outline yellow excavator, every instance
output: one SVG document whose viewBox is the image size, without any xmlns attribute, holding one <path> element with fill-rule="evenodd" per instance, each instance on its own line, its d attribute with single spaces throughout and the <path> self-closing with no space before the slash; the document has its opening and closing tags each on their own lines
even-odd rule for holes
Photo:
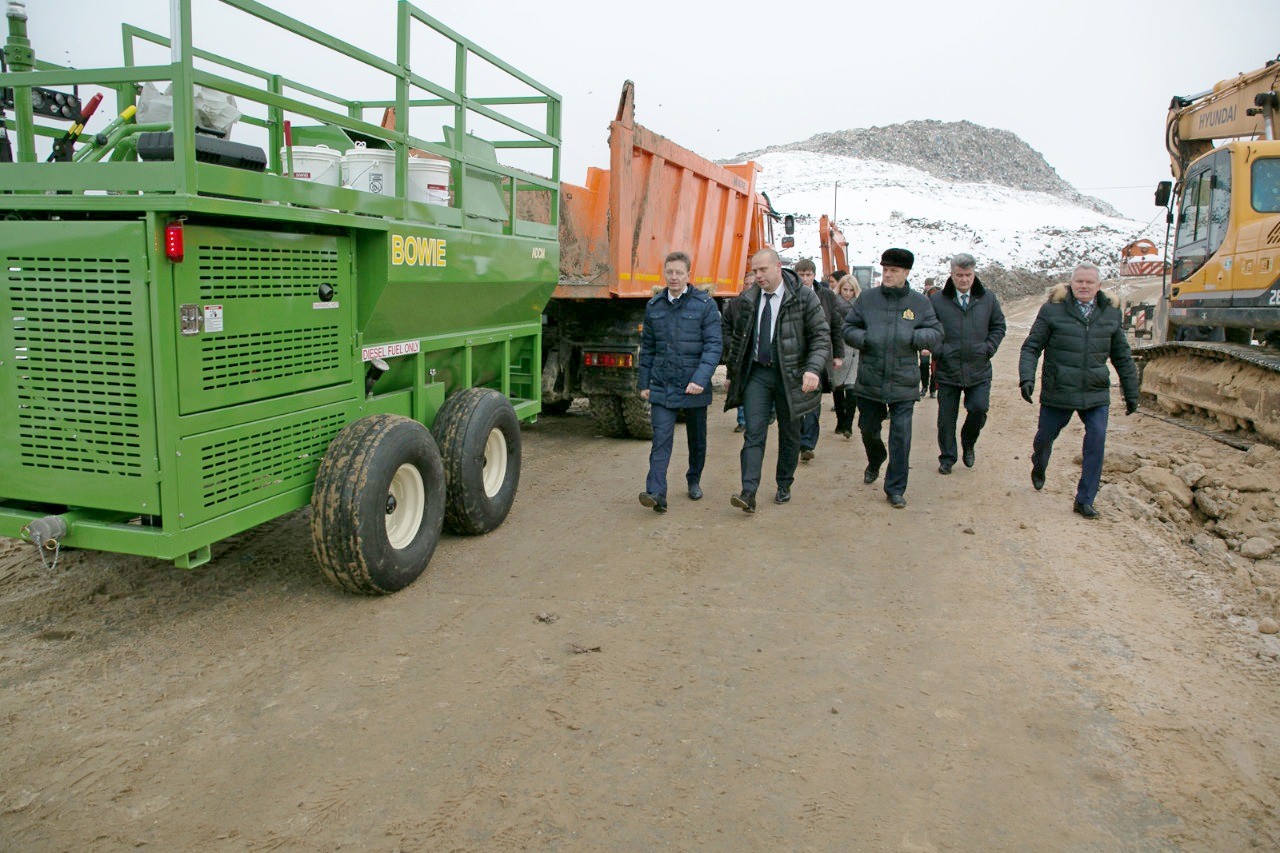
<svg viewBox="0 0 1280 853">
<path fill-rule="evenodd" d="M 1195 413 L 1213 418 L 1225 431 L 1239 430 L 1280 445 L 1280 144 L 1275 135 L 1280 115 L 1280 57 L 1258 69 L 1218 83 L 1211 90 L 1187 97 L 1173 97 L 1167 118 L 1166 141 L 1174 180 L 1157 186 L 1156 203 L 1167 208 L 1174 248 L 1156 312 L 1154 345 L 1135 352 L 1143 364 L 1142 391 L 1162 409 L 1173 414 Z"/>
</svg>

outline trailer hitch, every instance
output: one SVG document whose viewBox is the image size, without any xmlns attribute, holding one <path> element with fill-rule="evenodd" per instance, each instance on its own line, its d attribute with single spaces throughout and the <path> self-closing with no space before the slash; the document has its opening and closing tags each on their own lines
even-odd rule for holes
<svg viewBox="0 0 1280 853">
<path fill-rule="evenodd" d="M 33 520 L 22 528 L 22 533 L 36 546 L 42 564 L 47 570 L 52 571 L 56 569 L 60 553 L 60 542 L 68 534 L 68 528 L 66 522 L 61 516 L 50 515 Z M 52 562 L 46 559 L 45 551 L 52 551 Z"/>
</svg>

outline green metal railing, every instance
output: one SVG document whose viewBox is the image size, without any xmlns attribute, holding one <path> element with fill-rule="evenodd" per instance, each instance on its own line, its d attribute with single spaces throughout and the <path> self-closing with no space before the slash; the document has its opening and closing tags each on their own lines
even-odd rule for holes
<svg viewBox="0 0 1280 853">
<path fill-rule="evenodd" d="M 0 76 L 0 86 L 16 87 L 15 118 L 5 123 L 13 131 L 19 163 L 4 165 L 0 186 L 13 194 L 0 195 L 0 208 L 27 206 L 54 208 L 83 207 L 87 199 L 71 200 L 64 194 L 95 190 L 113 192 L 100 203 L 139 207 L 174 206 L 148 197 L 167 193 L 207 199 L 206 206 L 218 212 L 248 202 L 276 202 L 304 207 L 468 227 L 501 226 L 501 233 L 555 239 L 558 229 L 561 99 L 555 92 L 404 0 L 398 2 L 396 60 L 390 61 L 252 0 L 217 0 L 224 5 L 394 79 L 395 98 L 375 100 L 347 99 L 298 81 L 193 46 L 191 0 L 172 0 L 176 31 L 171 39 L 127 24 L 123 28 L 124 67 L 74 70 L 38 62 Z M 136 102 L 139 85 L 173 83 L 174 162 L 134 162 L 127 155 L 102 163 L 37 163 L 36 136 L 60 136 L 64 128 L 38 124 L 24 94 L 31 86 L 56 87 L 96 85 L 116 91 L 116 115 Z M 287 178 L 279 152 L 284 145 L 284 123 L 291 114 L 385 144 L 396 154 L 395 195 L 381 196 Z M 245 114 L 240 122 L 265 129 L 268 137 L 267 175 L 197 162 L 195 149 L 193 88 L 196 84 L 262 107 L 266 118 Z M 408 201 L 408 164 L 411 147 L 450 161 L 453 201 L 448 208 Z M 542 177 L 503 164 L 475 147 L 468 123 L 476 115 L 511 131 L 511 138 L 481 140 L 494 150 L 545 149 L 550 152 L 550 176 Z M 410 68 L 412 37 L 416 28 L 427 27 L 453 45 L 455 71 L 450 85 L 427 79 Z M 469 97 L 468 71 L 478 59 L 525 87 L 517 96 Z M 452 126 L 444 139 L 429 140 L 414 132 L 412 111 L 419 107 L 452 108 Z M 544 223 L 520 219 L 518 199 L 524 192 L 549 193 Z M 135 65 L 139 42 L 176 50 L 171 64 Z M 503 113 L 500 107 L 543 106 L 541 127 L 534 127 Z M 502 216 L 481 198 L 470 198 L 486 181 L 501 188 Z M 397 111 L 393 130 L 363 119 L 366 110 L 390 107 Z M 10 45 L 25 40 L 25 21 L 18 28 L 10 18 Z M 228 72 L 252 79 L 249 83 L 230 78 Z"/>
</svg>

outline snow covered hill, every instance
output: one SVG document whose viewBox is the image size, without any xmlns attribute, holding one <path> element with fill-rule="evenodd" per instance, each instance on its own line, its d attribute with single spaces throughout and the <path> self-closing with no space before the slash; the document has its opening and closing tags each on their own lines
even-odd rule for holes
<svg viewBox="0 0 1280 853">
<path fill-rule="evenodd" d="M 1074 263 L 1085 260 L 1098 264 L 1106 275 L 1115 275 L 1121 246 L 1142 236 L 1161 244 L 1165 235 L 1162 215 L 1147 223 L 1107 215 L 1058 195 L 987 183 L 956 183 L 906 165 L 804 150 L 774 151 L 756 156 L 763 169 L 758 181 L 777 211 L 797 216 L 796 247 L 783 254 L 791 261 L 805 256 L 820 260 L 818 217 L 834 212 L 849 243 L 851 264 L 873 264 L 884 249 L 895 245 L 911 249 L 917 258 L 913 281 L 947 273 L 949 256 L 963 250 L 979 260 L 979 272 L 993 264 L 1043 283 L 1069 272 Z"/>
</svg>

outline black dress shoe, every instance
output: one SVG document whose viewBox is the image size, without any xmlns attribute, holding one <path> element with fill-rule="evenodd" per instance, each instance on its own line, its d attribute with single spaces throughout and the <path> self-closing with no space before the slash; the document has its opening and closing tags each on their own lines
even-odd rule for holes
<svg viewBox="0 0 1280 853">
<path fill-rule="evenodd" d="M 731 505 L 741 509 L 745 512 L 753 514 L 756 510 L 756 496 L 754 492 L 748 492 L 744 491 L 731 497 Z"/>
<path fill-rule="evenodd" d="M 667 504 L 664 497 L 651 494 L 646 492 L 639 495 L 639 501 L 643 506 L 651 508 L 656 512 L 664 514 L 667 510 Z"/>
<path fill-rule="evenodd" d="M 875 482 L 879 477 L 879 468 L 877 467 L 868 466 L 864 472 L 864 484 L 870 484 Z"/>
<path fill-rule="evenodd" d="M 949 475 L 952 473 L 953 463 L 943 462 L 939 464 L 938 470 L 940 474 L 945 475 Z"/>
<path fill-rule="evenodd" d="M 900 494 L 887 494 L 887 499 L 891 506 L 896 509 L 901 508 L 905 508 L 906 504 L 904 496 Z"/>
<path fill-rule="evenodd" d="M 791 500 L 791 495 L 789 487 L 779 487 L 775 495 L 775 503 L 780 504 L 785 504 Z"/>
<path fill-rule="evenodd" d="M 1033 486 L 1037 491 L 1042 490 L 1045 484 L 1045 472 L 1040 469 L 1032 468 L 1031 475 L 1031 481 Z"/>
<path fill-rule="evenodd" d="M 1094 508 L 1092 503 L 1083 503 L 1076 501 L 1073 504 L 1073 511 L 1087 519 L 1093 519 L 1097 518 L 1099 514 Z"/>
<path fill-rule="evenodd" d="M 695 501 L 700 500 L 703 496 L 703 492 L 698 483 L 691 483 L 688 488 L 688 495 L 690 499 Z"/>
<path fill-rule="evenodd" d="M 962 449 L 962 461 L 965 467 L 971 468 L 974 466 L 976 457 L 975 452 L 975 448 L 971 447 Z"/>
</svg>

